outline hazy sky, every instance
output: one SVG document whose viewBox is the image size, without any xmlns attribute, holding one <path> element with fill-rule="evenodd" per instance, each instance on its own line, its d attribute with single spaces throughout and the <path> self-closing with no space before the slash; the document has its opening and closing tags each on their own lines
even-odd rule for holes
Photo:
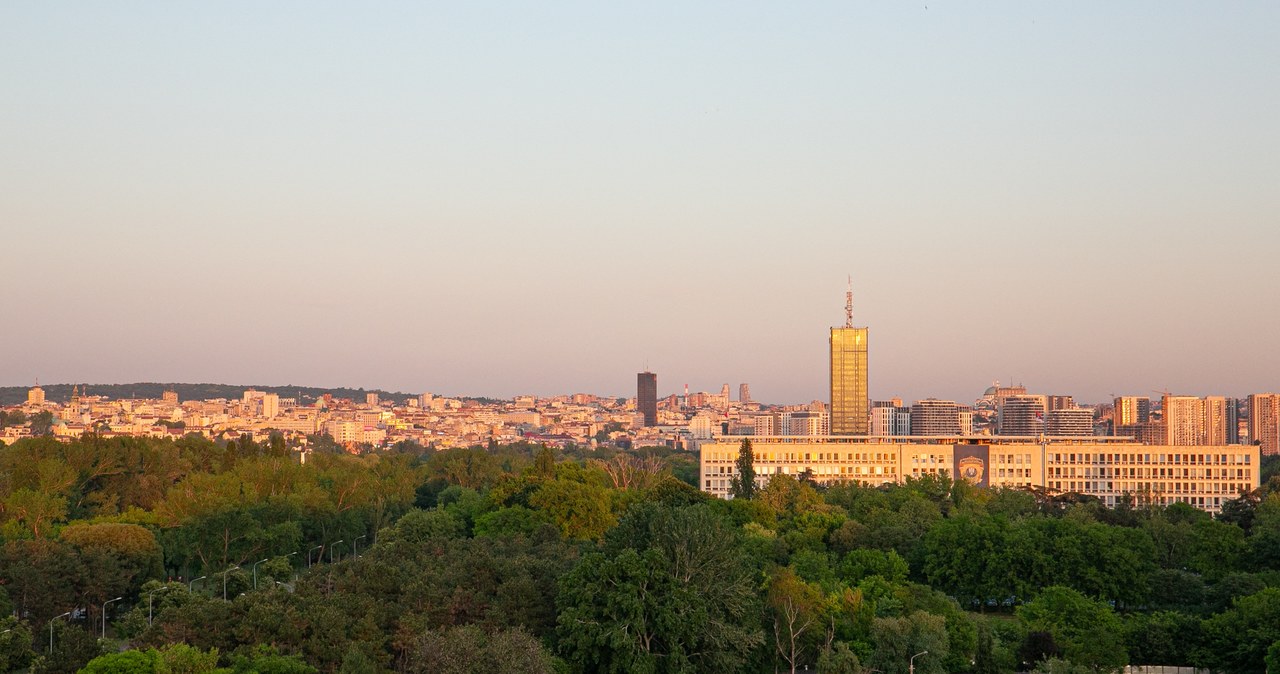
<svg viewBox="0 0 1280 674">
<path fill-rule="evenodd" d="M 499 396 L 576 392 L 633 395 L 637 370 L 657 371 L 660 394 L 749 382 L 756 400 L 791 403 L 827 398 L 827 328 L 842 324 L 846 274 L 854 276 L 856 323 L 870 326 L 871 396 L 975 398 L 994 378 L 1088 401 L 1167 388 L 1183 393 L 1243 395 L 1280 385 L 1280 2 L 694 3 L 307 2 L 6 2 L 0 5 L 0 279 L 4 294 L 0 384 L 167 381 L 318 385 Z"/>
</svg>

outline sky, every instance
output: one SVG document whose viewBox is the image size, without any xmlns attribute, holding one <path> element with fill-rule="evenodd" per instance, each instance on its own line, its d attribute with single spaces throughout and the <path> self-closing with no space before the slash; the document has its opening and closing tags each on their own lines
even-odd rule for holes
<svg viewBox="0 0 1280 674">
<path fill-rule="evenodd" d="M 6 311 L 0 336 L 0 384 L 161 381 L 358 387 L 496 397 L 577 392 L 634 396 L 636 371 L 656 371 L 660 395 L 748 382 L 757 401 L 795 403 L 828 398 L 828 327 L 843 325 L 846 279 L 852 277 L 856 324 L 869 326 L 871 396 L 973 400 L 995 379 L 1091 403 L 1119 394 L 1239 395 L 1280 389 L 1280 2 L 960 2 L 332 3 L 302 2 L 0 3 L 0 281 Z"/>
</svg>

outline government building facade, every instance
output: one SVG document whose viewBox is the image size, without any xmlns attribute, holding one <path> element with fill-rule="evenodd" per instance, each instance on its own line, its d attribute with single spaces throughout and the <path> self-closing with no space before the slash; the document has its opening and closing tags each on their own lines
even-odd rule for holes
<svg viewBox="0 0 1280 674">
<path fill-rule="evenodd" d="M 1258 488 L 1260 451 L 1257 445 L 1169 446 L 1139 444 L 1129 438 L 1089 437 L 945 436 L 724 436 L 700 445 L 701 490 L 728 499 L 742 440 L 751 440 L 757 484 L 763 488 L 775 473 L 798 476 L 810 470 L 816 482 L 830 484 L 848 482 L 877 486 L 932 474 L 956 475 L 980 487 L 1044 488 L 1053 493 L 1076 493 L 1098 498 L 1112 508 L 1128 493 L 1157 505 L 1184 503 L 1215 514 L 1225 502 Z"/>
</svg>

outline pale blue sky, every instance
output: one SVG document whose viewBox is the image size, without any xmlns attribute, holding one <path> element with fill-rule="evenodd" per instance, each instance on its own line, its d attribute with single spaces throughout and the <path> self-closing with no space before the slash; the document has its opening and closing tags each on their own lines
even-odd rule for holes
<svg viewBox="0 0 1280 674">
<path fill-rule="evenodd" d="M 1087 401 L 1166 388 L 1185 393 L 1238 395 L 1280 388 L 1280 3 L 979 3 L 80 3 L 8 2 L 0 5 L 0 281 L 6 294 L 0 384 L 160 380 L 345 386 L 495 396 L 576 391 L 633 396 L 636 370 L 657 371 L 660 394 L 749 382 L 756 399 L 787 403 L 827 398 L 827 327 L 843 323 L 844 276 L 853 274 L 859 323 L 871 326 L 871 395 L 973 399 L 995 378 Z"/>
</svg>

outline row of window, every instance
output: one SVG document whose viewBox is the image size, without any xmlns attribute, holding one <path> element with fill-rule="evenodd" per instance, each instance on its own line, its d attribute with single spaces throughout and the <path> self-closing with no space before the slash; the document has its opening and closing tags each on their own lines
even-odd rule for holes
<svg viewBox="0 0 1280 674">
<path fill-rule="evenodd" d="M 1180 494 L 1203 493 L 1237 495 L 1250 489 L 1250 485 L 1246 483 L 1214 483 L 1178 482 L 1168 483 L 1096 481 L 1050 481 L 1049 487 L 1062 491 L 1089 493 L 1111 493 L 1118 494 L 1126 492 L 1132 493 L 1147 492 L 1159 494 Z"/>
<path fill-rule="evenodd" d="M 1180 453 L 1162 454 L 1062 453 L 1054 452 L 1046 454 L 1046 462 L 1051 463 L 1133 464 L 1212 465 L 1250 465 L 1251 454 L 1184 454 Z"/>
<path fill-rule="evenodd" d="M 1048 477 L 1079 477 L 1177 479 L 1205 479 L 1209 480 L 1252 479 L 1252 469 L 1240 468 L 1142 468 L 1120 467 L 1076 468 L 1050 467 L 1046 469 Z"/>
</svg>

